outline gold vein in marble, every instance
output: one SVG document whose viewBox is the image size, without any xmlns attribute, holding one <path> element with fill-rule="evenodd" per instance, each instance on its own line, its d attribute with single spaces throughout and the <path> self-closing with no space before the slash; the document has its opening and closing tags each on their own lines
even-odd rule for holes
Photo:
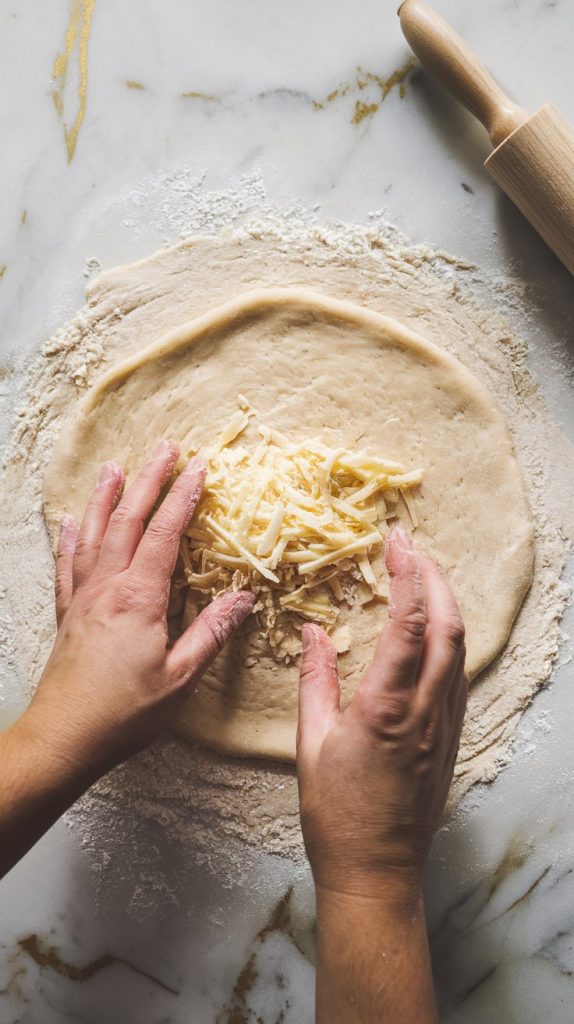
<svg viewBox="0 0 574 1024">
<path fill-rule="evenodd" d="M 313 110 L 322 110 L 337 100 L 351 94 L 360 94 L 355 101 L 350 123 L 358 124 L 374 115 L 391 92 L 397 87 L 401 100 L 406 94 L 406 79 L 417 65 L 416 59 L 412 56 L 400 67 L 386 77 L 364 69 L 359 66 L 356 70 L 355 80 L 342 83 L 328 94 L 322 100 L 312 99 Z"/>
<path fill-rule="evenodd" d="M 145 90 L 146 86 L 137 81 L 131 80 L 126 80 L 125 83 L 127 87 L 133 90 Z"/>
<path fill-rule="evenodd" d="M 246 1024 L 254 1018 L 254 1014 L 249 1005 L 249 998 L 258 980 L 259 972 L 256 950 L 249 955 L 236 978 L 229 1003 L 216 1018 L 216 1024 Z M 293 932 L 291 902 L 294 889 L 291 885 L 272 910 L 268 921 L 255 937 L 254 945 L 261 947 L 269 935 L 280 932 L 296 945 Z M 279 971 L 276 975 L 277 990 L 281 993 L 285 986 L 285 977 Z M 280 1024 L 285 1018 L 285 1012 L 289 1005 L 287 1001 L 276 1020 L 276 1024 Z M 263 1021 L 259 1016 L 256 1021 Z"/>
<path fill-rule="evenodd" d="M 179 991 L 126 959 L 106 952 L 83 967 L 79 967 L 70 963 L 63 959 L 55 947 L 49 945 L 35 933 L 18 941 L 17 945 L 21 951 L 27 954 L 41 968 L 48 967 L 63 977 L 73 981 L 82 982 L 88 981 L 101 971 L 115 964 L 121 964 L 151 981 L 156 985 L 173 995 L 179 995 Z"/>
<path fill-rule="evenodd" d="M 217 95 L 206 93 L 199 91 L 189 91 L 181 93 L 181 98 L 202 100 L 207 102 L 220 103 L 221 99 Z"/>
<path fill-rule="evenodd" d="M 95 0 L 72 0 L 70 14 L 66 31 L 63 50 L 55 58 L 52 75 L 55 85 L 52 96 L 58 116 L 62 119 L 68 162 L 73 159 L 81 126 L 85 115 L 87 91 L 87 58 L 91 24 Z M 67 102 L 64 96 L 72 58 L 77 61 L 79 77 L 77 92 L 77 110 L 73 121 L 68 125 L 65 121 Z"/>
<path fill-rule="evenodd" d="M 5 274 L 7 269 L 7 264 L 3 263 L 5 264 L 0 264 L 0 281 L 1 281 Z"/>
</svg>

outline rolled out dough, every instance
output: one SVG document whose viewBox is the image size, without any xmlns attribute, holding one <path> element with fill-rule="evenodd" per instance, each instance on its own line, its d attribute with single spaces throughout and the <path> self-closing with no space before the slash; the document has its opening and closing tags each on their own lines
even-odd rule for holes
<svg viewBox="0 0 574 1024">
<path fill-rule="evenodd" d="M 503 648 L 533 575 L 533 531 L 524 487 L 505 422 L 484 386 L 455 358 L 392 319 L 362 307 L 308 290 L 276 288 L 247 292 L 191 322 L 181 325 L 112 367 L 89 390 L 62 431 L 44 481 L 45 516 L 52 531 L 65 511 L 81 517 L 101 462 L 112 457 L 121 462 L 130 479 L 157 440 L 169 435 L 187 450 L 211 443 L 237 408 L 237 394 L 244 394 L 268 425 L 296 439 L 320 435 L 328 445 L 367 448 L 410 467 L 421 466 L 426 474 L 416 502 L 418 518 L 417 540 L 445 571 L 457 596 L 467 626 L 468 672 L 472 678 Z M 179 734 L 224 752 L 289 760 L 294 757 L 297 701 L 297 669 L 274 662 L 253 621 L 220 657 L 188 700 L 177 727 Z M 367 664 L 386 615 L 385 606 L 374 604 L 342 611 L 353 635 L 351 650 L 340 657 L 343 703 L 349 701 Z"/>
</svg>

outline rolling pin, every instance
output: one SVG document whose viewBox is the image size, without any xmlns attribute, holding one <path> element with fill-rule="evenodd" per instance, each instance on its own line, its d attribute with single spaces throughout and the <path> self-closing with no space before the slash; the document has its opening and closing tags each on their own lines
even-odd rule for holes
<svg viewBox="0 0 574 1024">
<path fill-rule="evenodd" d="M 574 129 L 552 104 L 547 104 L 531 116 L 507 97 L 454 30 L 423 0 L 404 0 L 399 9 L 402 30 L 412 49 L 423 65 L 452 92 L 485 127 L 495 148 L 485 162 L 485 167 L 567 268 L 574 275 Z"/>
</svg>

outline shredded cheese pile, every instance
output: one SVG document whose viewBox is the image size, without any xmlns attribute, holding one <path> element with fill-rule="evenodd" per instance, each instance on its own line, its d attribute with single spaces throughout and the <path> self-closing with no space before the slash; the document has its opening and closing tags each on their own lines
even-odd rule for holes
<svg viewBox="0 0 574 1024">
<path fill-rule="evenodd" d="M 407 507 L 414 527 L 417 523 L 410 490 L 422 482 L 421 470 L 406 471 L 401 465 L 363 451 L 353 452 L 345 448 L 331 449 L 317 439 L 294 442 L 266 425 L 256 425 L 256 444 L 250 448 L 237 441 L 257 414 L 243 398 L 239 409 L 214 446 L 201 452 L 208 465 L 204 494 L 181 544 L 181 556 L 188 593 L 188 621 L 214 595 L 248 587 L 259 596 L 255 609 L 274 656 L 288 661 L 301 647 L 295 640 L 304 618 L 320 622 L 327 630 L 336 626 L 340 602 L 354 603 L 360 586 L 363 600 L 385 599 L 386 593 L 375 576 L 369 555 L 381 544 L 388 530 L 388 520 L 396 516 L 401 496 Z"/>
</svg>

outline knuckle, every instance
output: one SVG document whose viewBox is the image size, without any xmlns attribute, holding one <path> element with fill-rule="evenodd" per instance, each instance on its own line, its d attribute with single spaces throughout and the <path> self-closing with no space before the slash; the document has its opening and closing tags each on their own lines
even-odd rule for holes
<svg viewBox="0 0 574 1024">
<path fill-rule="evenodd" d="M 398 692 L 384 693 L 379 695 L 376 701 L 370 701 L 364 708 L 364 713 L 369 726 L 379 739 L 396 741 L 403 736 L 406 724 L 409 720 L 411 703 L 410 694 Z"/>
<path fill-rule="evenodd" d="M 428 747 L 420 745 L 414 760 L 413 767 L 414 773 L 418 781 L 418 785 L 424 785 L 425 790 L 433 779 L 437 757 L 437 752 L 435 747 Z"/>
<path fill-rule="evenodd" d="M 180 669 L 177 679 L 177 685 L 187 685 L 198 680 L 221 651 L 224 645 L 225 637 L 222 637 L 217 625 L 204 611 L 198 618 L 192 628 L 198 632 L 194 637 L 195 644 L 190 653 L 190 657 Z"/>
<path fill-rule="evenodd" d="M 427 616 L 423 609 L 417 607 L 413 607 L 392 616 L 395 628 L 403 639 L 410 643 L 420 642 L 424 636 L 427 624 Z"/>
<path fill-rule="evenodd" d="M 455 650 L 460 651 L 464 648 L 465 634 L 465 627 L 462 619 L 460 615 L 453 615 L 446 620 L 443 630 L 446 640 Z"/>
<path fill-rule="evenodd" d="M 141 481 L 147 482 L 151 480 L 155 481 L 160 473 L 163 469 L 161 461 L 159 458 L 151 458 L 140 467 L 138 474 L 138 482 Z"/>
<path fill-rule="evenodd" d="M 100 515 L 104 508 L 106 503 L 107 494 L 106 493 L 106 486 L 102 487 L 98 487 L 92 494 L 89 499 L 86 510 L 86 514 L 91 518 Z"/>
<path fill-rule="evenodd" d="M 209 649 L 211 654 L 215 656 L 223 647 L 227 638 L 227 634 L 222 623 L 218 619 L 211 611 L 211 606 L 208 606 L 204 613 L 204 624 L 206 641 L 206 645 Z"/>
<path fill-rule="evenodd" d="M 428 758 L 432 759 L 440 746 L 441 736 L 439 725 L 439 714 L 437 710 L 433 710 L 422 725 L 421 736 L 418 746 L 418 754 L 421 762 Z"/>
<path fill-rule="evenodd" d="M 308 660 L 303 659 L 301 664 L 300 671 L 300 682 L 305 685 L 306 684 L 315 682 L 319 680 L 321 675 L 321 668 L 315 659 Z"/>
<path fill-rule="evenodd" d="M 135 522 L 140 520 L 135 514 L 128 504 L 120 503 L 112 513 L 110 519 L 110 523 L 114 529 L 120 527 L 130 526 Z"/>
<path fill-rule="evenodd" d="M 110 608 L 113 614 L 119 614 L 137 609 L 149 607 L 149 600 L 143 589 L 136 580 L 131 579 L 128 575 L 112 583 L 109 589 L 108 599 Z"/>
<path fill-rule="evenodd" d="M 424 773 L 435 763 L 440 747 L 438 739 L 435 735 L 430 734 L 424 736 L 418 744 L 415 761 L 416 765 L 416 769 L 419 774 Z"/>
<path fill-rule="evenodd" d="M 181 526 L 178 517 L 164 509 L 161 515 L 152 520 L 149 528 L 149 532 L 154 539 L 160 542 L 171 541 L 175 539 L 179 539 L 181 532 Z"/>
<path fill-rule="evenodd" d="M 80 562 L 83 561 L 91 555 L 92 548 L 93 546 L 91 537 L 84 533 L 80 533 L 77 539 L 75 551 L 75 556 Z"/>
</svg>

